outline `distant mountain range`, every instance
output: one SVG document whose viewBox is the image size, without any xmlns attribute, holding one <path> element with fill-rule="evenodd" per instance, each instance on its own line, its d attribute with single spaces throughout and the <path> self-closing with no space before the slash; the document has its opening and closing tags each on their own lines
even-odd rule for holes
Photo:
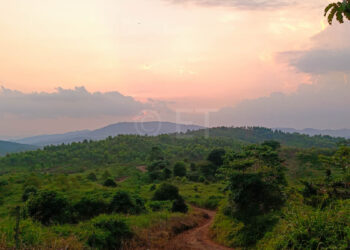
<svg viewBox="0 0 350 250">
<path fill-rule="evenodd" d="M 68 144 L 68 143 L 77 142 L 85 140 L 101 140 L 106 138 L 110 136 L 115 136 L 124 134 L 128 134 L 147 135 L 154 136 L 162 134 L 167 134 L 184 132 L 202 129 L 205 128 L 200 126 L 194 125 L 189 125 L 179 124 L 167 122 L 145 122 L 141 123 L 131 122 L 123 122 L 114 124 L 95 130 L 85 130 L 60 134 L 46 135 L 42 135 L 20 139 L 13 140 L 14 142 L 33 145 L 37 146 L 58 145 L 63 143 Z"/>
<path fill-rule="evenodd" d="M 5 141 L 0 141 L 0 156 L 3 156 L 7 154 L 8 153 L 13 153 L 37 149 L 38 147 L 32 145 L 28 145 L 17 143 Z"/>
<path fill-rule="evenodd" d="M 346 129 L 330 130 L 322 130 L 310 128 L 299 130 L 291 128 L 275 128 L 278 130 L 288 133 L 295 133 L 304 134 L 312 136 L 319 135 L 326 135 L 334 137 L 343 137 L 349 139 L 350 139 L 350 129 Z"/>
</svg>

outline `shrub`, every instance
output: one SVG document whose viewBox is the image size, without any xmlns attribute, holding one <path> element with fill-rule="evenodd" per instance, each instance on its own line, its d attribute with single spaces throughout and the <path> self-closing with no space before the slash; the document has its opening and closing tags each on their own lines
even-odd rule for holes
<svg viewBox="0 0 350 250">
<path fill-rule="evenodd" d="M 154 212 L 159 211 L 166 209 L 169 209 L 170 210 L 172 204 L 168 201 L 150 201 L 148 205 L 150 209 Z"/>
<path fill-rule="evenodd" d="M 218 208 L 219 205 L 221 201 L 224 197 L 222 196 L 211 196 L 205 200 L 203 206 L 208 209 L 214 209 Z"/>
<path fill-rule="evenodd" d="M 108 179 L 104 181 L 103 186 L 108 187 L 116 187 L 117 185 L 115 181 L 110 178 L 108 178 Z"/>
<path fill-rule="evenodd" d="M 174 176 L 177 176 L 182 177 L 186 176 L 187 171 L 186 168 L 185 163 L 181 162 L 177 162 L 174 167 L 173 173 L 174 171 Z"/>
<path fill-rule="evenodd" d="M 107 170 L 106 169 L 102 175 L 102 179 L 107 180 L 105 179 L 111 178 L 111 175 L 109 171 Z"/>
<path fill-rule="evenodd" d="M 163 179 L 165 180 L 171 178 L 172 173 L 171 170 L 168 169 L 168 168 L 164 168 L 166 169 L 163 169 L 162 174 Z"/>
<path fill-rule="evenodd" d="M 153 191 L 156 189 L 156 185 L 154 183 L 150 188 L 150 189 L 148 190 Z"/>
<path fill-rule="evenodd" d="M 145 211 L 144 201 L 140 197 L 135 195 L 132 198 L 129 193 L 125 191 L 117 191 L 112 200 L 110 204 L 110 209 L 112 212 L 130 214 L 136 214 L 141 213 L 144 209 Z"/>
<path fill-rule="evenodd" d="M 87 179 L 93 182 L 97 181 L 97 177 L 95 173 L 91 173 L 87 175 Z"/>
<path fill-rule="evenodd" d="M 159 186 L 159 187 L 155 192 L 153 198 L 153 200 L 165 201 L 166 200 L 174 200 L 178 198 L 179 198 L 179 192 L 177 187 L 173 185 L 165 183 L 164 183 Z"/>
<path fill-rule="evenodd" d="M 227 152 L 223 149 L 213 149 L 215 150 L 211 151 L 207 158 L 207 160 L 214 164 L 215 166 L 219 166 L 223 165 L 224 157 L 226 153 Z"/>
<path fill-rule="evenodd" d="M 188 209 L 188 207 L 185 203 L 182 197 L 181 197 L 177 198 L 177 199 L 173 201 L 172 206 L 172 212 L 176 212 L 187 213 Z"/>
<path fill-rule="evenodd" d="M 128 192 L 122 191 L 117 191 L 112 200 L 110 206 L 110 208 L 112 212 L 123 213 L 129 213 L 132 209 L 134 206 L 134 204 L 131 197 Z"/>
<path fill-rule="evenodd" d="M 88 239 L 88 243 L 91 247 L 99 249 L 122 249 L 123 243 L 126 240 L 131 238 L 133 234 L 132 232 L 124 220 L 117 218 L 113 217 L 109 217 L 104 215 L 93 220 L 93 226 L 94 228 Z"/>
<path fill-rule="evenodd" d="M 208 161 L 204 161 L 206 162 L 202 162 L 199 164 L 199 168 L 202 175 L 207 179 L 214 179 L 215 177 L 216 171 L 217 173 L 218 166 Z"/>
<path fill-rule="evenodd" d="M 38 191 L 36 187 L 34 186 L 27 186 L 24 190 L 23 194 L 22 195 L 22 201 L 27 201 L 30 196 L 31 195 L 35 195 L 37 192 Z"/>
<path fill-rule="evenodd" d="M 80 221 L 89 219 L 98 215 L 104 213 L 108 210 L 108 204 L 106 201 L 99 197 L 94 196 L 90 195 L 92 196 L 86 196 L 81 198 L 81 200 L 77 202 L 74 206 L 74 211 L 76 215 L 76 220 Z"/>
<path fill-rule="evenodd" d="M 58 193 L 54 191 L 47 190 L 43 190 L 36 195 L 29 198 L 27 205 L 27 210 L 29 216 L 45 225 L 48 225 L 52 223 L 63 223 L 68 221 L 72 218 L 69 209 L 69 205 L 68 201 L 65 197 Z"/>
</svg>

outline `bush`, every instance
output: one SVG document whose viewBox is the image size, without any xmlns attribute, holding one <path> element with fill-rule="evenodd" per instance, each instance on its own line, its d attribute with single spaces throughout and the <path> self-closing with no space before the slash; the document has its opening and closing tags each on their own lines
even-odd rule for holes
<svg viewBox="0 0 350 250">
<path fill-rule="evenodd" d="M 215 175 L 217 171 L 218 168 L 219 167 L 214 164 L 211 162 L 207 161 L 205 162 L 201 162 L 199 165 L 200 171 L 203 176 L 207 179 L 211 179 L 211 180 L 215 178 Z"/>
<path fill-rule="evenodd" d="M 155 200 L 161 201 L 170 200 L 174 200 L 178 198 L 179 198 L 179 192 L 177 187 L 173 185 L 165 183 L 164 183 L 162 184 L 161 184 L 157 190 L 156 190 L 152 199 Z"/>
<path fill-rule="evenodd" d="M 132 214 L 136 214 L 141 213 L 144 209 L 145 211 L 144 201 L 139 197 L 135 195 L 132 198 L 129 193 L 124 191 L 117 191 L 112 200 L 110 206 L 110 211 L 118 213 Z"/>
<path fill-rule="evenodd" d="M 97 181 L 97 177 L 95 173 L 91 173 L 87 175 L 87 179 L 93 182 Z"/>
<path fill-rule="evenodd" d="M 37 192 L 38 191 L 36 187 L 34 186 L 29 186 L 25 188 L 23 193 L 22 196 L 22 201 L 27 201 L 30 196 L 31 195 L 35 195 Z"/>
<path fill-rule="evenodd" d="M 174 171 L 174 176 L 177 176 L 182 177 L 186 176 L 187 171 L 186 168 L 185 163 L 181 162 L 177 162 L 174 167 L 173 173 Z"/>
<path fill-rule="evenodd" d="M 168 201 L 150 201 L 148 205 L 150 209 L 154 212 L 163 210 L 168 209 L 170 210 L 172 204 Z"/>
<path fill-rule="evenodd" d="M 209 161 L 216 166 L 220 166 L 223 165 L 224 157 L 226 153 L 227 152 L 223 149 L 213 149 L 215 150 L 211 151 L 207 158 L 208 162 Z"/>
<path fill-rule="evenodd" d="M 88 239 L 88 243 L 91 247 L 99 249 L 122 249 L 123 243 L 126 240 L 131 238 L 133 234 L 132 232 L 124 220 L 117 218 L 104 215 L 97 218 L 93 220 L 93 225 L 94 229 Z"/>
<path fill-rule="evenodd" d="M 213 210 L 217 208 L 218 208 L 218 207 L 220 203 L 223 199 L 225 197 L 221 196 L 211 196 L 205 200 L 203 205 L 204 207 L 205 208 Z"/>
<path fill-rule="evenodd" d="M 48 225 L 52 223 L 62 223 L 70 221 L 71 217 L 71 214 L 69 210 L 69 205 L 68 201 L 65 197 L 58 193 L 54 191 L 47 190 L 43 190 L 36 195 L 31 197 L 28 201 L 27 206 L 28 215 L 35 220 L 40 221 L 43 225 Z"/>
<path fill-rule="evenodd" d="M 176 212 L 187 213 L 188 209 L 188 207 L 185 203 L 182 197 L 179 197 L 179 198 L 173 201 L 172 208 L 172 212 Z"/>
<path fill-rule="evenodd" d="M 150 188 L 150 189 L 148 190 L 153 191 L 156 189 L 156 185 L 154 183 Z"/>
<path fill-rule="evenodd" d="M 117 185 L 115 181 L 110 178 L 108 178 L 108 179 L 104 181 L 103 186 L 108 187 L 117 187 Z"/>
<path fill-rule="evenodd" d="M 99 197 L 93 196 L 85 196 L 79 201 L 74 205 L 74 210 L 76 218 L 77 221 L 86 220 L 96 216 L 103 213 L 107 212 L 108 208 L 108 204 L 106 201 Z"/>
<path fill-rule="evenodd" d="M 164 168 L 166 169 L 163 169 L 162 174 L 163 179 L 165 180 L 171 178 L 172 174 L 171 170 L 168 169 L 168 168 Z"/>
</svg>

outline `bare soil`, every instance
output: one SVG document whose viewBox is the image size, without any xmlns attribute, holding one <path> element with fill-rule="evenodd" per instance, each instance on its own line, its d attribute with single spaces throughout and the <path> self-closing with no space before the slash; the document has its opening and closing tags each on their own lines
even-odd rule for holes
<svg viewBox="0 0 350 250">
<path fill-rule="evenodd" d="M 172 240 L 169 242 L 168 249 L 177 250 L 224 250 L 233 249 L 218 244 L 211 240 L 209 234 L 210 227 L 214 221 L 215 216 L 217 212 L 213 211 L 199 208 L 193 208 L 199 212 L 202 212 L 208 215 L 206 220 L 204 224 L 190 230 L 184 232 L 178 235 Z"/>
</svg>

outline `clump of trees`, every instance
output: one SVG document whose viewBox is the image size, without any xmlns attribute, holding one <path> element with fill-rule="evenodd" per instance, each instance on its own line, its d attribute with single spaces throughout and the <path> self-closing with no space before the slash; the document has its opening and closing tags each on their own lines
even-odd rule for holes
<svg viewBox="0 0 350 250">
<path fill-rule="evenodd" d="M 88 193 L 84 195 L 77 201 L 73 202 L 68 200 L 62 193 L 51 190 L 41 190 L 36 193 L 31 194 L 26 204 L 26 211 L 27 215 L 35 220 L 40 222 L 44 225 L 68 223 L 77 223 L 80 221 L 88 220 L 101 214 L 121 213 L 126 214 L 139 214 L 145 211 L 144 200 L 136 195 L 131 195 L 125 191 L 117 191 L 110 200 L 105 197 L 101 194 Z"/>
<path fill-rule="evenodd" d="M 124 242 L 132 237 L 133 235 L 132 231 L 123 219 L 115 217 L 110 217 L 103 215 L 94 219 L 92 223 L 93 225 L 93 230 L 89 236 L 88 241 L 88 245 L 94 248 L 99 249 L 122 249 Z"/>
<path fill-rule="evenodd" d="M 244 245 L 251 245 L 264 236 L 265 232 L 271 228 L 276 221 L 273 215 L 275 211 L 278 211 L 284 204 L 286 199 L 284 189 L 287 184 L 284 173 L 285 169 L 277 151 L 279 147 L 277 143 L 268 142 L 261 145 L 254 145 L 246 146 L 241 152 L 230 152 L 226 154 L 222 168 L 221 166 L 219 176 L 227 180 L 227 189 L 229 192 L 228 205 L 225 209 L 226 215 L 232 216 L 243 223 L 244 227 L 240 230 L 236 236 L 241 238 Z"/>
<path fill-rule="evenodd" d="M 153 196 L 152 200 L 157 201 L 168 201 L 168 200 L 172 201 L 172 212 L 176 212 L 187 213 L 188 209 L 188 207 L 185 203 L 184 199 L 182 197 L 179 193 L 179 191 L 177 187 L 173 185 L 165 183 L 162 183 L 156 190 Z"/>
</svg>

